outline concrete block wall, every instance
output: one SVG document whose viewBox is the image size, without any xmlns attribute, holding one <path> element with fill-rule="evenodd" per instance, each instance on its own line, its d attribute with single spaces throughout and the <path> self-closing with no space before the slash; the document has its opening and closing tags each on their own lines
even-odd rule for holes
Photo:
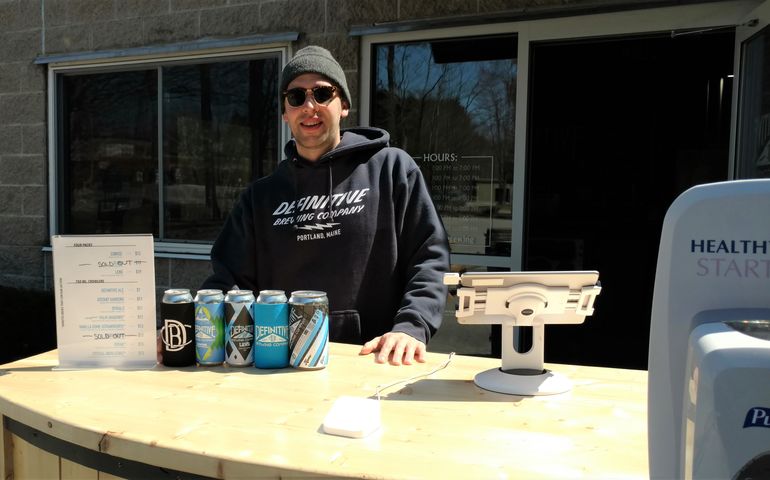
<svg viewBox="0 0 770 480">
<path fill-rule="evenodd" d="M 46 139 L 46 100 L 45 69 L 32 63 L 41 50 L 42 23 L 38 1 L 1 1 L 0 6 L 0 284 L 35 289 L 44 288 L 44 258 L 40 248 L 48 243 L 48 205 Z"/>
<path fill-rule="evenodd" d="M 389 22 L 507 12 L 528 13 L 552 9 L 640 3 L 640 0 L 236 0 L 0 0 L 0 285 L 47 290 L 51 288 L 51 258 L 43 249 L 49 244 L 48 173 L 47 104 L 46 66 L 33 64 L 37 56 L 70 53 L 79 53 L 175 43 L 208 38 L 225 38 L 288 31 L 301 32 L 294 50 L 309 44 L 320 44 L 334 52 L 347 74 L 354 106 L 346 125 L 357 123 L 359 39 L 348 35 L 352 26 Z M 171 286 L 185 286 L 195 289 L 208 273 L 208 261 L 159 258 L 155 264 L 158 291 Z M 683 0 L 657 3 L 692 3 Z"/>
</svg>

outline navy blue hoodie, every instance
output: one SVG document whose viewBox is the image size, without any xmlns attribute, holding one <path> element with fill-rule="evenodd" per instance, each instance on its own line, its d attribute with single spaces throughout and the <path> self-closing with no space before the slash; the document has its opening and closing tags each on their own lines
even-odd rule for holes
<svg viewBox="0 0 770 480">
<path fill-rule="evenodd" d="M 286 157 L 273 174 L 255 181 L 243 193 L 231 212 L 211 251 L 213 274 L 204 283 L 203 288 L 218 288 L 226 291 L 236 286 L 257 292 L 264 289 L 299 290 L 319 290 L 327 292 L 331 311 L 330 340 L 359 344 L 390 331 L 404 332 L 426 343 L 440 326 L 447 293 L 442 277 L 449 267 L 449 253 L 446 232 L 431 200 L 423 176 L 413 159 L 402 150 L 388 146 L 389 133 L 375 128 L 343 129 L 340 144 L 313 163 L 299 157 L 293 139 L 285 148 Z"/>
</svg>

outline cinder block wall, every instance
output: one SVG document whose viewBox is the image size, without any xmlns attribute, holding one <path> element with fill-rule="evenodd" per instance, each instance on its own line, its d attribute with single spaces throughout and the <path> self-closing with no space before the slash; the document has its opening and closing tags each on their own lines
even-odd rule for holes
<svg viewBox="0 0 770 480">
<path fill-rule="evenodd" d="M 47 195 L 45 70 L 32 64 L 41 49 L 42 21 L 39 2 L 31 1 L 0 2 L 0 284 L 40 289 L 44 286 L 44 259 L 40 248 L 48 242 Z"/>
<path fill-rule="evenodd" d="M 206 38 L 222 38 L 287 31 L 302 33 L 295 49 L 308 44 L 320 44 L 333 51 L 347 73 L 355 107 L 358 91 L 360 39 L 348 36 L 351 26 L 388 22 L 503 12 L 536 13 L 549 9 L 602 6 L 640 3 L 636 0 L 252 0 L 0 0 L 0 285 L 50 290 L 52 271 L 50 255 L 42 249 L 49 244 L 47 130 L 46 67 L 34 64 L 35 58 L 41 55 L 107 50 L 182 42 Z M 156 260 L 156 281 L 159 292 L 170 286 L 197 287 L 209 271 L 208 261 L 167 259 Z M 345 124 L 353 124 L 359 120 L 355 109 Z M 693 3 L 680 0 L 659 3 Z"/>
</svg>

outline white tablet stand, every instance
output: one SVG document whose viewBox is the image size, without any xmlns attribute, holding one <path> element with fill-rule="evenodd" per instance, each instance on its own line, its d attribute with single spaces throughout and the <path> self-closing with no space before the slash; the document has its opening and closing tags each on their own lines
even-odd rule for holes
<svg viewBox="0 0 770 480">
<path fill-rule="evenodd" d="M 459 324 L 500 324 L 502 328 L 502 368 L 489 369 L 476 375 L 475 382 L 479 387 L 495 392 L 518 395 L 548 395 L 562 393 L 571 389 L 571 382 L 565 377 L 544 368 L 544 324 L 581 324 L 585 318 L 593 313 L 593 304 L 601 289 L 596 271 L 579 271 L 575 272 L 474 272 L 445 274 L 444 283 L 451 286 L 462 285 L 457 289 L 458 305 L 455 313 Z M 526 352 L 518 352 L 514 346 L 514 327 L 532 326 L 532 348 Z"/>
</svg>

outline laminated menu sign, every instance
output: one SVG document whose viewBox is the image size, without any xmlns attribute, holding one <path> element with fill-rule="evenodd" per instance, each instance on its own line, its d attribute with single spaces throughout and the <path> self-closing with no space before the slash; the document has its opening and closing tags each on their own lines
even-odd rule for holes
<svg viewBox="0 0 770 480">
<path fill-rule="evenodd" d="M 154 366 L 156 362 L 155 327 L 155 285 L 153 247 L 153 237 L 149 235 L 52 236 L 59 368 L 115 367 L 120 368 L 145 368 Z"/>
</svg>

